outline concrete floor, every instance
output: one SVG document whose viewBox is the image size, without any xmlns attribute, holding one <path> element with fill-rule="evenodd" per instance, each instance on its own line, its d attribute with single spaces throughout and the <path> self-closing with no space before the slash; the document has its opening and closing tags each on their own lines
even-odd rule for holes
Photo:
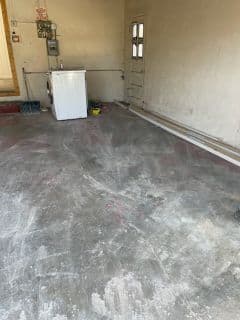
<svg viewBox="0 0 240 320">
<path fill-rule="evenodd" d="M 94 320 L 99 319 L 132 320 L 240 319 L 240 225 L 234 214 L 240 204 L 240 169 L 180 140 L 156 127 L 115 106 L 107 113 L 97 118 L 63 122 L 56 122 L 49 113 L 31 116 L 6 116 L 0 118 L 0 203 L 0 320 Z"/>
</svg>

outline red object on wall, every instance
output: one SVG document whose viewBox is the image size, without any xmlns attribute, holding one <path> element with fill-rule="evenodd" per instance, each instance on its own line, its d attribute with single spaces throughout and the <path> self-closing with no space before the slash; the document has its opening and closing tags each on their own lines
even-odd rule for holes
<svg viewBox="0 0 240 320">
<path fill-rule="evenodd" d="M 41 21 L 45 20 L 49 20 L 48 19 L 47 7 L 46 0 L 35 0 L 36 12 L 36 20 L 41 20 Z"/>
</svg>

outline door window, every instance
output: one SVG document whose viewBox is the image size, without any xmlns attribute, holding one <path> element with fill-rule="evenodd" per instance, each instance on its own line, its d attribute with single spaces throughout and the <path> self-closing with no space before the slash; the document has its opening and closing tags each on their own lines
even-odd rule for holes
<svg viewBox="0 0 240 320">
<path fill-rule="evenodd" d="M 144 24 L 142 23 L 136 23 L 136 22 L 132 24 L 132 58 L 135 59 L 142 59 L 144 55 Z"/>
</svg>

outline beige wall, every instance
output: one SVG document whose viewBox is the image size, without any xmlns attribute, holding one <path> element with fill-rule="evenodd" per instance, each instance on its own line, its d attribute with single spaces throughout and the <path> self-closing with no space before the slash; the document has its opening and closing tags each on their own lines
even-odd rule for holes
<svg viewBox="0 0 240 320">
<path fill-rule="evenodd" d="M 0 5 L 0 77 L 1 81 L 0 84 L 0 88 L 5 88 L 5 82 L 3 85 L 3 79 L 10 79 L 12 78 L 12 74 L 10 64 L 7 45 L 4 28 L 2 12 L 1 7 L 1 2 Z"/>
<path fill-rule="evenodd" d="M 63 60 L 64 66 L 69 67 L 76 67 L 83 66 L 89 69 L 123 69 L 124 15 L 124 0 L 47 0 L 49 19 L 57 24 L 59 37 L 61 56 L 58 58 Z M 45 40 L 37 38 L 35 19 L 35 0 L 7 0 L 8 11 L 9 17 L 19 21 L 16 30 L 21 38 L 21 42 L 13 45 L 14 53 L 20 85 L 21 95 L 20 99 L 24 99 L 26 94 L 23 83 L 21 70 L 23 66 L 27 71 L 47 71 L 48 69 Z M 91 98 L 97 98 L 108 101 L 116 99 L 122 99 L 123 93 L 123 82 L 121 78 L 121 72 L 92 72 L 87 74 L 88 80 L 88 90 Z M 49 104 L 46 94 L 46 75 L 29 75 L 30 89 L 33 99 L 40 99 L 44 105 Z M 55 59 L 51 58 L 51 64 L 55 66 Z M 0 100 L 7 100 L 5 97 Z"/>
<path fill-rule="evenodd" d="M 130 44 L 128 26 L 133 16 L 144 13 L 146 25 L 145 76 L 145 108 L 169 117 L 191 127 L 222 139 L 232 145 L 240 147 L 240 20 L 239 16 L 240 8 L 240 0 L 168 0 L 127 0 L 126 5 L 126 27 L 125 58 L 126 66 L 128 70 L 129 44 Z"/>
<path fill-rule="evenodd" d="M 125 0 L 125 29 L 126 33 L 125 42 L 125 58 L 126 72 L 129 68 L 130 46 L 129 25 L 135 15 L 145 14 L 146 39 L 145 56 L 145 89 L 144 94 L 145 108 L 169 117 L 191 127 L 217 137 L 235 146 L 240 147 L 240 23 L 239 15 L 240 5 L 239 0 L 168 0 Z M 124 0 L 47 0 L 49 18 L 58 25 L 58 30 L 61 54 L 65 67 L 84 66 L 89 69 L 122 69 L 123 65 Z M 16 31 L 21 36 L 21 42 L 13 45 L 21 91 L 21 98 L 25 98 L 25 92 L 22 79 L 21 68 L 25 67 L 28 71 L 44 71 L 48 69 L 45 40 L 36 38 L 36 30 L 34 8 L 35 0 L 7 0 L 9 16 L 19 21 Z M 120 72 L 93 72 L 88 74 L 88 82 L 89 92 L 91 97 L 105 100 L 122 99 L 123 85 Z M 30 75 L 29 80 L 33 99 L 40 99 L 44 104 L 48 104 L 46 93 L 46 75 Z M 129 86 L 127 73 L 126 86 Z M 55 61 L 51 59 L 53 66 Z"/>
</svg>

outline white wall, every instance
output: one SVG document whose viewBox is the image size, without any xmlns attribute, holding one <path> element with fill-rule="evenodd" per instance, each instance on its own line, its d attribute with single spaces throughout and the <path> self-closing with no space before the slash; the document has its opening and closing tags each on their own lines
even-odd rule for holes
<svg viewBox="0 0 240 320">
<path fill-rule="evenodd" d="M 49 19 L 57 24 L 58 30 L 61 56 L 58 58 L 63 60 L 65 67 L 76 67 L 83 66 L 88 69 L 123 69 L 124 15 L 124 0 L 67 0 L 46 0 L 47 4 Z M 36 25 L 34 22 L 36 18 L 35 11 L 35 0 L 7 0 L 8 13 L 9 17 L 19 21 L 17 26 L 16 31 L 21 37 L 21 42 L 13 45 L 21 93 L 20 99 L 24 99 L 26 95 L 22 78 L 22 66 L 28 71 L 47 71 L 48 69 L 45 40 L 37 38 Z M 121 78 L 121 72 L 92 72 L 88 74 L 88 86 L 90 97 L 110 101 L 123 98 L 123 82 Z M 34 99 L 40 99 L 43 104 L 49 104 L 46 92 L 46 75 L 29 75 L 30 88 Z M 51 64 L 55 66 L 55 59 L 51 59 Z M 7 100 L 5 97 L 0 100 Z"/>
<path fill-rule="evenodd" d="M 217 137 L 232 145 L 240 147 L 240 21 L 239 17 L 240 7 L 240 0 L 168 0 L 127 0 L 126 5 L 125 63 L 128 61 L 130 44 L 128 28 L 133 16 L 144 13 L 146 26 L 145 71 L 145 108 L 171 118 L 191 127 Z"/>
</svg>

